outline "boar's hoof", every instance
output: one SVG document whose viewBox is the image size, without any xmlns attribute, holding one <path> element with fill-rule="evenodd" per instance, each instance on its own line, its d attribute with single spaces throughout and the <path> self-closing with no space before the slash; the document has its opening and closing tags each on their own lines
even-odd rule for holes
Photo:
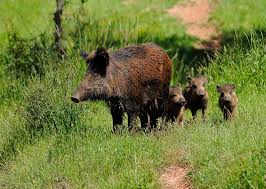
<svg viewBox="0 0 266 189">
<path fill-rule="evenodd" d="M 79 103 L 79 99 L 76 97 L 72 96 L 71 99 L 73 102 L 78 103 Z"/>
</svg>

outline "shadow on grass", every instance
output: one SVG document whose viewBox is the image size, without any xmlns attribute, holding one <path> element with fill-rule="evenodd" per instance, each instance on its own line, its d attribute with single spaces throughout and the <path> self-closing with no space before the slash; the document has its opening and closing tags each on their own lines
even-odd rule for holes
<svg viewBox="0 0 266 189">
<path fill-rule="evenodd" d="M 227 32 L 221 35 L 221 48 L 217 50 L 213 49 L 198 49 L 193 47 L 192 43 L 196 41 L 191 38 L 187 37 L 188 39 L 186 44 L 179 42 L 183 40 L 177 35 L 173 35 L 167 38 L 159 38 L 155 39 L 155 43 L 156 43 L 166 49 L 170 57 L 174 57 L 172 59 L 174 64 L 173 68 L 174 70 L 173 79 L 173 83 L 178 83 L 176 82 L 184 83 L 187 75 L 196 75 L 201 74 L 198 68 L 203 66 L 204 67 L 208 66 L 211 59 L 213 59 L 216 53 L 223 53 L 225 47 L 230 48 L 236 47 L 240 47 L 244 49 L 244 50 L 248 50 L 252 48 L 254 44 L 253 42 L 259 40 L 265 40 L 266 33 L 266 29 L 255 29 L 245 33 L 240 31 L 235 31 Z"/>
<path fill-rule="evenodd" d="M 182 39 L 177 35 L 172 35 L 172 36 L 165 38 L 156 38 L 154 42 L 161 46 L 165 49 L 172 60 L 174 65 L 173 66 L 173 84 L 180 83 L 184 83 L 186 79 L 186 76 L 191 75 L 195 75 L 199 74 L 198 72 L 198 68 L 202 66 L 206 66 L 211 58 L 213 58 L 215 52 L 209 49 L 198 49 L 193 47 L 193 42 L 197 41 L 193 38 L 188 36 L 186 40 Z M 179 42 L 182 41 L 184 42 Z"/>
<path fill-rule="evenodd" d="M 222 35 L 222 47 L 232 47 L 237 45 L 238 46 L 248 50 L 251 48 L 252 48 L 253 42 L 255 40 L 265 40 L 266 34 L 266 27 L 265 29 L 261 29 L 257 28 L 258 29 L 250 30 L 249 32 L 233 31 L 227 32 Z"/>
</svg>

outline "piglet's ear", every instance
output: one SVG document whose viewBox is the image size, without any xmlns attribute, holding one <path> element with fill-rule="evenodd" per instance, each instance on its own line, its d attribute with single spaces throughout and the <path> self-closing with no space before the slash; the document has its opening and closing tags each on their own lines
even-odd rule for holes
<svg viewBox="0 0 266 189">
<path fill-rule="evenodd" d="M 190 85 L 192 80 L 192 77 L 188 76 L 186 78 L 188 84 Z"/>
<path fill-rule="evenodd" d="M 202 78 L 204 82 L 205 85 L 208 81 L 207 77 L 203 76 L 202 77 Z"/>
<path fill-rule="evenodd" d="M 89 56 L 89 55 L 86 51 L 82 50 L 80 52 L 81 57 L 86 61 L 87 61 L 87 60 Z"/>
<path fill-rule="evenodd" d="M 218 93 L 222 92 L 221 91 L 221 88 L 218 84 L 216 87 Z"/>
<path fill-rule="evenodd" d="M 235 84 L 231 84 L 230 87 L 231 85 L 232 90 L 235 90 L 236 86 L 235 88 Z"/>
</svg>

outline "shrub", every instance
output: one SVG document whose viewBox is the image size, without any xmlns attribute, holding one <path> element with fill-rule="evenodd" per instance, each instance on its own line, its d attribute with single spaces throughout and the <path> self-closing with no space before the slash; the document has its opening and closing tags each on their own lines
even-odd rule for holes
<svg viewBox="0 0 266 189">
<path fill-rule="evenodd" d="M 52 54 L 51 48 L 49 44 L 49 37 L 45 34 L 40 34 L 39 36 L 29 39 L 19 37 L 16 32 L 11 31 L 8 35 L 8 44 L 6 50 L 2 56 L 4 62 L 6 67 L 6 72 L 10 75 L 15 78 L 20 78 L 24 79 L 29 78 L 33 76 L 37 76 L 42 77 L 45 73 L 45 66 Z"/>
<path fill-rule="evenodd" d="M 16 107 L 17 110 L 14 119 L 8 121 L 9 125 L 1 127 L 5 129 L 7 134 L 2 138 L 0 150 L 0 167 L 6 163 L 6 162 L 14 157 L 16 157 L 17 153 L 26 147 L 30 144 L 34 143 L 46 135 L 64 136 L 65 134 L 85 128 L 83 123 L 80 118 L 83 111 L 82 105 L 73 104 L 70 100 L 69 96 L 72 91 L 72 84 L 77 76 L 77 73 L 70 69 L 69 69 L 71 65 L 67 65 L 64 63 L 56 69 L 50 70 L 47 72 L 42 80 L 36 78 L 29 81 L 27 85 L 20 89 L 20 95 L 17 102 Z M 12 95 L 11 92 L 7 94 Z"/>
<path fill-rule="evenodd" d="M 56 83 L 41 83 L 37 82 L 25 95 L 23 108 L 21 109 L 21 113 L 26 122 L 27 127 L 29 131 L 33 134 L 42 134 L 45 132 L 68 132 L 74 127 L 81 124 L 79 118 L 82 111 L 81 107 L 71 102 L 70 99 L 65 96 L 66 93 L 60 88 L 60 91 Z"/>
</svg>

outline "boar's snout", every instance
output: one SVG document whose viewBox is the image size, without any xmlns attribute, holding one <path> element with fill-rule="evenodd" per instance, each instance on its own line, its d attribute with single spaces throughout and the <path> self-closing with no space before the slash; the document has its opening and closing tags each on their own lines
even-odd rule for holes
<svg viewBox="0 0 266 189">
<path fill-rule="evenodd" d="M 177 96 L 176 98 L 172 100 L 176 105 L 183 106 L 187 103 L 184 97 L 180 97 L 178 98 Z"/>
<path fill-rule="evenodd" d="M 231 102 L 231 98 L 229 96 L 225 96 L 223 99 L 224 103 L 230 104 L 229 103 Z"/>
<path fill-rule="evenodd" d="M 180 98 L 179 101 L 179 102 L 182 106 L 186 105 L 187 102 L 186 101 L 184 98 Z"/>
<path fill-rule="evenodd" d="M 205 91 L 203 90 L 199 90 L 197 93 L 198 96 L 200 97 L 204 97 L 205 95 Z"/>
<path fill-rule="evenodd" d="M 71 99 L 73 102 L 78 103 L 80 102 L 79 98 L 75 96 L 72 96 Z"/>
<path fill-rule="evenodd" d="M 71 99 L 73 102 L 77 103 L 88 100 L 90 96 L 90 93 L 89 93 L 87 88 L 85 87 L 83 83 L 76 89 L 77 90 L 73 93 L 75 94 L 72 94 Z"/>
<path fill-rule="evenodd" d="M 176 103 L 181 105 L 182 106 L 186 104 L 187 103 L 184 97 L 183 98 L 182 96 L 178 98 L 176 102 Z"/>
</svg>

